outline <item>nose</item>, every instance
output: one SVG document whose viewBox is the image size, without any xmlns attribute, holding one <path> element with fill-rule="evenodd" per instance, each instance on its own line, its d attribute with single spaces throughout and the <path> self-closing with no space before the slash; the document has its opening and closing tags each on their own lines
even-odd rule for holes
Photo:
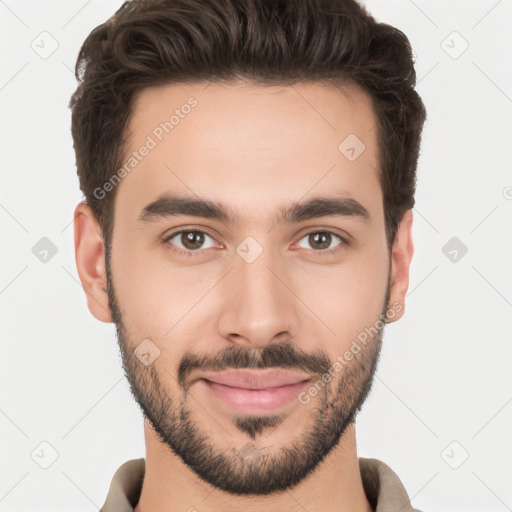
<svg viewBox="0 0 512 512">
<path fill-rule="evenodd" d="M 219 332 L 222 337 L 236 343 L 255 348 L 264 348 L 267 344 L 282 342 L 284 338 L 295 337 L 293 330 L 297 328 L 298 321 L 297 313 L 295 309 L 299 301 L 290 288 L 289 277 L 285 262 L 277 261 L 279 256 L 274 254 L 271 249 L 264 249 L 257 259 L 249 263 L 237 255 L 234 261 L 234 267 L 223 282 L 222 296 L 224 298 L 218 321 Z"/>
</svg>

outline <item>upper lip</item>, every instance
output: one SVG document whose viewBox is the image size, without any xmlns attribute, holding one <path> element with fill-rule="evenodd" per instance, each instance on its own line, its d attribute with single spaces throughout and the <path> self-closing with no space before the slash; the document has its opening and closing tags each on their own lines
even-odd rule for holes
<svg viewBox="0 0 512 512">
<path fill-rule="evenodd" d="M 290 372 L 292 371 L 271 369 L 265 370 L 233 370 L 218 372 L 207 372 L 202 374 L 200 378 L 213 382 L 227 386 L 245 389 L 265 389 L 278 387 L 293 384 L 307 380 L 312 377 L 308 374 Z"/>
</svg>

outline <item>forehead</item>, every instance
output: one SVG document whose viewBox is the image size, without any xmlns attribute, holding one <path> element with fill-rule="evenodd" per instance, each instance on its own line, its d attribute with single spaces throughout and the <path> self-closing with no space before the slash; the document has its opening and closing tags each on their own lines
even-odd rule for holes
<svg viewBox="0 0 512 512">
<path fill-rule="evenodd" d="M 319 82 L 303 82 L 286 86 L 264 86 L 241 80 L 226 84 L 216 83 L 174 84 L 144 89 L 135 97 L 130 125 L 133 142 L 150 133 L 160 142 L 160 138 L 188 138 L 193 134 L 193 143 L 200 143 L 204 147 L 218 143 L 227 144 L 224 136 L 229 133 L 232 147 L 239 142 L 249 146 L 251 140 L 262 148 L 268 147 L 275 155 L 279 140 L 294 142 L 302 141 L 317 144 L 324 142 L 327 147 L 352 132 L 371 146 L 375 122 L 370 95 L 355 85 L 342 85 L 338 88 Z M 278 142 L 272 137 L 279 134 Z"/>
<path fill-rule="evenodd" d="M 240 81 L 228 84 L 211 83 L 175 84 L 144 89 L 135 100 L 129 126 L 129 142 L 124 161 L 132 160 L 133 166 L 125 166 L 127 171 L 118 187 L 116 201 L 139 210 L 163 192 L 182 192 L 224 202 L 226 195 L 233 209 L 242 212 L 253 205 L 261 211 L 285 200 L 296 201 L 310 193 L 350 195 L 361 202 L 381 202 L 381 193 L 377 175 L 378 162 L 375 119 L 369 95 L 358 87 L 345 85 L 342 90 L 320 83 L 299 83 L 288 86 L 263 86 Z"/>
</svg>

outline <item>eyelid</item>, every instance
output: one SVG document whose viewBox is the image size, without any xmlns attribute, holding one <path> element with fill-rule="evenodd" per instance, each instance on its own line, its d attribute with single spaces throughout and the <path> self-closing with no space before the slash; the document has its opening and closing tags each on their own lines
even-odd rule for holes
<svg viewBox="0 0 512 512">
<path fill-rule="evenodd" d="M 213 234 L 214 231 L 209 228 L 203 226 L 193 225 L 185 225 L 178 228 L 172 229 L 172 228 L 164 232 L 164 234 L 160 237 L 163 239 L 167 239 L 172 237 L 182 232 L 193 232 L 195 231 L 203 233 L 209 236 L 217 241 L 216 238 L 219 234 Z"/>
</svg>

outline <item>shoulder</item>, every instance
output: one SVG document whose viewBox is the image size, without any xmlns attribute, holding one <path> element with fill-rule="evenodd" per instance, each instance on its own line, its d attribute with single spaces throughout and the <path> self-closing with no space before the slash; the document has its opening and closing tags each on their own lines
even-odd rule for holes
<svg viewBox="0 0 512 512">
<path fill-rule="evenodd" d="M 375 458 L 370 458 L 358 457 L 359 462 L 361 477 L 366 495 L 375 512 L 385 512 L 393 510 L 400 510 L 403 512 L 423 512 L 418 509 L 413 508 L 409 497 L 406 490 L 398 476 L 389 465 Z"/>
</svg>

